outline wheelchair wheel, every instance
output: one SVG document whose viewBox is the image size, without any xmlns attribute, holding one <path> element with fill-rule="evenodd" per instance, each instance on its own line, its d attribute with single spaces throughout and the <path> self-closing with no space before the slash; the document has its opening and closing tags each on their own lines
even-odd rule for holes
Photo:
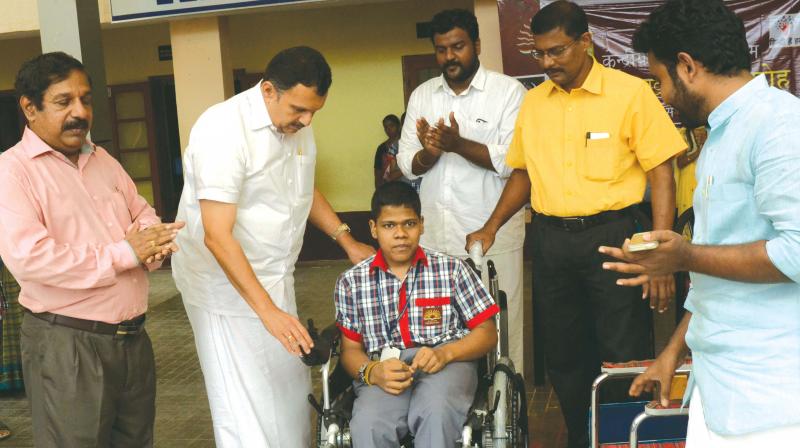
<svg viewBox="0 0 800 448">
<path fill-rule="evenodd" d="M 482 436 L 482 448 L 523 448 L 527 446 L 526 430 L 519 424 L 522 418 L 528 418 L 522 415 L 525 398 L 519 389 L 517 382 L 517 375 L 513 367 L 513 363 L 507 358 L 501 358 L 496 365 L 493 375 L 493 383 L 489 393 L 489 405 L 493 407 L 499 394 L 499 400 L 490 425 L 485 425 Z"/>
</svg>

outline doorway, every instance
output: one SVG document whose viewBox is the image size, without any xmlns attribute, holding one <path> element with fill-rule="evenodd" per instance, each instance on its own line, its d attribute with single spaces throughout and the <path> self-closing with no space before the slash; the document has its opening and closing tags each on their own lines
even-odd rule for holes
<svg viewBox="0 0 800 448">
<path fill-rule="evenodd" d="M 7 150 L 19 142 L 25 125 L 25 120 L 18 106 L 18 102 L 16 96 L 13 91 L 0 91 L 0 152 Z"/>
<path fill-rule="evenodd" d="M 441 70 L 436 61 L 434 54 L 423 54 L 421 55 L 412 55 L 402 56 L 402 67 L 404 95 L 404 105 L 406 108 L 411 94 L 419 85 L 430 79 L 441 75 Z"/>
<path fill-rule="evenodd" d="M 175 82 L 173 76 L 158 76 L 149 78 L 150 93 L 153 107 L 155 139 L 158 149 L 156 153 L 157 171 L 159 177 L 162 219 L 166 222 L 174 222 L 183 186 L 183 171 L 175 88 Z"/>
<path fill-rule="evenodd" d="M 112 124 L 112 133 L 114 145 L 119 151 L 120 163 L 133 180 L 140 195 L 145 198 L 150 205 L 154 207 L 159 215 L 163 216 L 159 184 L 158 167 L 156 159 L 156 145 L 154 127 L 153 111 L 148 83 L 135 83 L 121 85 L 109 86 L 111 93 L 110 103 Z"/>
</svg>

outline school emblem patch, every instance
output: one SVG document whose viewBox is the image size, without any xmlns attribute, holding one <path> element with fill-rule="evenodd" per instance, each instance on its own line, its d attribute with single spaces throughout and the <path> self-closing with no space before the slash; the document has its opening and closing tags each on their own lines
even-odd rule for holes
<svg viewBox="0 0 800 448">
<path fill-rule="evenodd" d="M 430 307 L 425 307 L 423 310 L 423 326 L 436 326 L 442 324 L 442 306 L 432 306 Z"/>
</svg>

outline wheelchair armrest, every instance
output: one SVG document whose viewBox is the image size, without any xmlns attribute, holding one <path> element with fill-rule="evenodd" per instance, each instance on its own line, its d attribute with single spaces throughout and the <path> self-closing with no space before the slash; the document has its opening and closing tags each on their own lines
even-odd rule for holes
<svg viewBox="0 0 800 448">
<path fill-rule="evenodd" d="M 313 327 L 313 321 L 309 326 L 309 333 L 312 339 L 314 346 L 309 353 L 301 355 L 301 359 L 303 363 L 309 366 L 315 366 L 324 364 L 329 360 L 333 350 L 338 342 L 340 337 L 340 332 L 335 323 L 328 326 L 319 334 Z"/>
<path fill-rule="evenodd" d="M 671 416 L 688 415 L 689 411 L 688 407 L 682 407 L 682 400 L 671 400 L 668 407 L 663 406 L 657 401 L 651 401 L 646 405 L 644 410 L 645 414 L 652 416 Z"/>
<path fill-rule="evenodd" d="M 323 340 L 327 341 L 331 347 L 336 347 L 341 337 L 341 332 L 336 323 L 333 323 L 321 331 L 320 338 Z"/>
<path fill-rule="evenodd" d="M 601 368 L 601 372 L 613 375 L 638 374 L 643 372 L 654 363 L 654 360 L 637 360 L 633 361 L 616 363 L 608 362 L 603 362 Z M 692 362 L 691 358 L 687 358 L 681 366 L 675 372 L 682 373 L 690 372 Z"/>
</svg>

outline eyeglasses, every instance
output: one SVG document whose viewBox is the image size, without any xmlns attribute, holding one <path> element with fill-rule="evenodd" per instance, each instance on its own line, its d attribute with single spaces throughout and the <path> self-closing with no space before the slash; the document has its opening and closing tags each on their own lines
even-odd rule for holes
<svg viewBox="0 0 800 448">
<path fill-rule="evenodd" d="M 531 53 L 532 57 L 538 61 L 544 60 L 545 55 L 549 56 L 552 59 L 557 59 L 563 56 L 569 48 L 579 41 L 574 39 L 571 43 L 546 50 L 542 51 L 538 50 L 533 50 Z"/>
</svg>

